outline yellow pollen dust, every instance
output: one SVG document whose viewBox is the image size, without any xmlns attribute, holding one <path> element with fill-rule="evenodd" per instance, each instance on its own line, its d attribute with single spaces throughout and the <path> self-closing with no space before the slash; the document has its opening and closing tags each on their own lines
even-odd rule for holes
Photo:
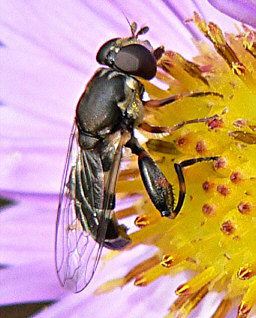
<svg viewBox="0 0 256 318">
<path fill-rule="evenodd" d="M 128 169 L 133 173 L 122 173 L 117 188 L 119 195 L 141 194 L 140 198 L 135 202 L 132 208 L 126 209 L 124 215 L 134 215 L 138 230 L 131 234 L 132 243 L 130 249 L 142 244 L 156 246 L 158 250 L 153 257 L 146 259 L 135 267 L 124 277 L 104 284 L 97 292 L 107 291 L 132 281 L 138 286 L 146 286 L 161 276 L 171 280 L 170 276 L 186 269 L 191 271 L 191 279 L 182 282 L 176 289 L 177 299 L 166 312 L 166 317 L 187 317 L 210 291 L 222 292 L 223 298 L 212 317 L 225 317 L 231 308 L 237 305 L 237 317 L 254 317 L 256 310 L 256 145 L 256 32 L 243 25 L 238 34 L 223 34 L 220 28 L 214 23 L 207 23 L 195 12 L 193 20 L 197 27 L 213 44 L 201 42 L 195 43 L 200 53 L 192 61 L 188 61 L 176 52 L 166 51 L 158 62 L 159 71 L 156 76 L 170 87 L 165 91 L 149 82 L 142 81 L 151 99 L 162 99 L 172 95 L 178 95 L 174 102 L 163 107 L 146 109 L 145 121 L 155 126 L 171 127 L 166 137 L 141 131 L 149 139 L 144 146 L 157 163 L 164 174 L 172 185 L 176 204 L 179 193 L 179 185 L 173 164 L 189 159 L 200 157 L 219 157 L 216 161 L 200 162 L 183 169 L 186 186 L 186 197 L 180 213 L 173 219 L 163 218 L 154 207 L 144 189 L 137 167 L 137 158 L 132 155 Z M 171 128 L 185 121 L 186 123 L 175 130 Z M 186 95 L 197 92 L 206 94 L 197 94 L 192 97 Z M 207 120 L 194 121 L 194 120 L 208 118 Z"/>
</svg>

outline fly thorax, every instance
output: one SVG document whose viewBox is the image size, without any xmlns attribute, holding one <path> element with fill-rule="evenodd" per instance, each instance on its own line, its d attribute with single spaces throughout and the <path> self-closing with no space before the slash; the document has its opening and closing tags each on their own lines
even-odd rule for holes
<svg viewBox="0 0 256 318">
<path fill-rule="evenodd" d="M 140 122 L 141 122 L 144 115 L 144 107 L 142 103 L 141 98 L 142 93 L 144 90 L 144 86 L 135 78 L 131 76 L 126 76 L 125 85 L 125 97 L 126 97 L 124 101 L 118 103 L 118 107 L 122 109 L 122 110 L 130 119 L 131 117 L 136 124 L 136 125 Z"/>
<path fill-rule="evenodd" d="M 139 125 L 142 121 L 144 116 L 144 107 L 140 97 L 139 96 L 139 95 L 136 91 L 135 99 L 132 104 L 131 104 L 127 110 L 127 114 L 132 117 L 134 118 L 134 125 L 135 127 Z"/>
</svg>

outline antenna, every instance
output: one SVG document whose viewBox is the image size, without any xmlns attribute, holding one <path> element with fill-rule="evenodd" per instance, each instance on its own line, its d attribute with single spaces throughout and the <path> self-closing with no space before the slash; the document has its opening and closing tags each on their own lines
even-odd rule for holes
<svg viewBox="0 0 256 318">
<path fill-rule="evenodd" d="M 138 31 L 137 30 L 137 23 L 135 22 L 130 23 L 130 22 L 126 15 L 122 12 L 122 13 L 124 16 L 128 24 L 129 24 L 132 36 L 132 37 L 137 38 L 141 35 L 147 33 L 149 31 L 149 27 L 145 26 L 140 28 Z M 136 30 L 137 32 L 136 34 Z"/>
</svg>

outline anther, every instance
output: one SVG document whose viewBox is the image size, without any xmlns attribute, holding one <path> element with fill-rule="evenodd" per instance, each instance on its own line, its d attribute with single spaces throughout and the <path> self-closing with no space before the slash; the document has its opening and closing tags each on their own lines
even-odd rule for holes
<svg viewBox="0 0 256 318">
<path fill-rule="evenodd" d="M 147 283 L 145 277 L 142 275 L 144 274 L 137 276 L 134 283 L 135 286 L 139 286 L 143 287 L 147 285 Z"/>
<path fill-rule="evenodd" d="M 250 202 L 243 202 L 243 201 L 239 203 L 237 207 L 239 212 L 242 214 L 250 214 L 251 211 L 253 206 L 252 205 Z"/>
<path fill-rule="evenodd" d="M 246 119 L 237 119 L 237 120 L 233 122 L 233 124 L 235 127 L 242 128 L 248 124 L 248 120 Z"/>
<path fill-rule="evenodd" d="M 242 182 L 242 177 L 241 172 L 237 171 L 233 172 L 230 176 L 230 180 L 234 183 L 236 184 L 240 182 L 241 180 Z"/>
<path fill-rule="evenodd" d="M 215 162 L 214 167 L 217 169 L 225 169 L 227 166 L 227 162 L 226 158 L 222 157 L 221 157 Z"/>
<path fill-rule="evenodd" d="M 214 215 L 216 207 L 213 205 L 208 204 L 204 204 L 202 208 L 202 211 L 205 215 L 210 216 Z"/>
<path fill-rule="evenodd" d="M 224 124 L 223 119 L 219 118 L 217 118 L 210 120 L 208 123 L 208 127 L 211 129 L 217 129 L 223 127 Z"/>
<path fill-rule="evenodd" d="M 237 273 L 238 278 L 241 280 L 245 280 L 249 279 L 255 275 L 255 274 L 252 268 L 250 267 L 252 266 L 246 265 L 248 266 L 241 267 Z"/>
<path fill-rule="evenodd" d="M 221 195 L 226 196 L 230 194 L 230 190 L 227 186 L 223 185 L 219 185 L 217 188 L 217 190 Z"/>
<path fill-rule="evenodd" d="M 177 140 L 177 145 L 181 147 L 185 145 L 187 141 L 186 138 L 182 137 Z"/>
<path fill-rule="evenodd" d="M 228 221 L 223 222 L 221 226 L 221 230 L 224 234 L 229 235 L 234 234 L 235 230 L 236 230 L 236 226 L 233 224 L 231 220 L 226 220 Z"/>
<path fill-rule="evenodd" d="M 206 147 L 206 143 L 203 141 L 198 141 L 195 148 L 198 153 L 201 154 L 205 152 L 207 148 Z"/>
<path fill-rule="evenodd" d="M 238 309 L 238 313 L 239 317 L 247 317 L 247 316 L 249 313 L 251 309 L 249 305 L 243 301 L 242 301 Z"/>
<path fill-rule="evenodd" d="M 232 70 L 235 75 L 242 76 L 240 75 L 245 74 L 246 69 L 244 65 L 242 64 L 244 63 L 238 62 L 232 62 Z"/>
<path fill-rule="evenodd" d="M 186 295 L 190 293 L 189 292 L 190 289 L 188 284 L 183 284 L 181 285 L 177 288 L 175 292 L 178 296 L 182 295 Z"/>
<path fill-rule="evenodd" d="M 214 189 L 215 185 L 215 183 L 207 181 L 205 181 L 202 185 L 203 190 L 207 192 L 213 189 Z"/>
<path fill-rule="evenodd" d="M 135 220 L 134 222 L 137 227 L 142 228 L 143 228 L 150 224 L 150 221 L 148 216 L 146 215 L 141 215 L 143 216 L 138 216 Z"/>
<path fill-rule="evenodd" d="M 166 255 L 163 255 L 162 260 L 160 263 L 163 267 L 170 268 L 172 266 L 173 262 L 174 259 L 172 255 L 168 254 L 164 254 Z"/>
</svg>

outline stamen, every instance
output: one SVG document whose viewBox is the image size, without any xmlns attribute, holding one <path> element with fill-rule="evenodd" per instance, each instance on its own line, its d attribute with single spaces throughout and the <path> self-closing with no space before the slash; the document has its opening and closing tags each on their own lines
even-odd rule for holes
<svg viewBox="0 0 256 318">
<path fill-rule="evenodd" d="M 222 318 L 226 317 L 226 316 L 230 309 L 232 305 L 232 301 L 228 298 L 224 298 L 226 299 L 223 299 L 215 312 L 212 316 L 211 318 Z"/>
<path fill-rule="evenodd" d="M 245 74 L 246 70 L 245 66 L 240 62 L 232 62 L 232 71 L 233 71 L 235 75 L 241 76 L 241 75 Z"/>
<path fill-rule="evenodd" d="M 207 149 L 207 147 L 205 141 L 201 140 L 196 143 L 196 147 L 195 148 L 197 152 L 201 155 L 201 154 L 206 153 Z"/>
<path fill-rule="evenodd" d="M 227 159 L 223 157 L 219 158 L 218 158 L 217 162 L 216 160 L 214 166 L 216 169 L 225 169 L 227 166 Z"/>
<path fill-rule="evenodd" d="M 152 151 L 158 151 L 156 152 L 161 153 L 177 155 L 179 152 L 175 146 L 175 144 L 170 142 L 165 141 L 156 139 L 149 139 L 146 143 L 148 149 Z"/>
<path fill-rule="evenodd" d="M 239 203 L 237 209 L 238 207 L 238 211 L 243 214 L 251 214 L 252 210 L 253 210 L 253 206 L 252 203 L 248 202 L 245 202 L 243 201 Z"/>
<path fill-rule="evenodd" d="M 211 120 L 208 123 L 208 127 L 211 129 L 216 129 L 223 128 L 224 124 L 223 119 L 221 118 L 215 118 Z"/>
<path fill-rule="evenodd" d="M 139 169 L 137 168 L 131 168 L 129 169 L 121 170 L 119 174 L 119 179 L 117 180 L 122 181 L 132 179 L 133 179 L 139 176 Z"/>
<path fill-rule="evenodd" d="M 170 254 L 167 254 L 163 255 L 163 256 L 162 260 L 160 264 L 165 267 L 168 268 L 172 266 L 173 265 L 174 257 Z"/>
<path fill-rule="evenodd" d="M 141 180 L 137 179 L 126 181 L 121 181 L 117 183 L 117 192 L 120 193 L 130 193 L 131 189 L 133 189 L 133 193 L 140 193 L 142 192 L 141 185 Z"/>
<path fill-rule="evenodd" d="M 254 280 L 249 286 L 249 287 L 244 296 L 239 307 L 238 312 L 239 317 L 247 317 L 256 301 L 256 279 L 254 279 Z"/>
<path fill-rule="evenodd" d="M 170 314 L 175 313 L 176 311 L 177 315 L 174 316 L 180 318 L 188 317 L 188 316 L 191 312 L 204 298 L 207 295 L 208 291 L 208 285 L 205 285 L 199 290 L 195 293 L 191 295 L 183 295 L 179 297 L 175 303 L 177 304 L 176 308 L 175 307 L 171 307 Z"/>
<path fill-rule="evenodd" d="M 204 204 L 202 208 L 202 210 L 204 214 L 204 215 L 209 216 L 213 216 L 215 214 L 216 206 L 212 204 Z"/>
<path fill-rule="evenodd" d="M 225 234 L 229 235 L 234 234 L 236 230 L 236 226 L 235 225 L 231 220 L 226 220 L 228 221 L 223 222 L 221 226 L 221 231 Z"/>
<path fill-rule="evenodd" d="M 239 61 L 235 53 L 227 43 L 219 27 L 215 24 L 211 22 L 207 25 L 200 17 L 195 11 L 194 16 L 194 20 L 200 30 L 204 33 L 207 38 L 211 40 L 214 45 L 216 50 L 226 61 L 231 68 L 232 68 L 232 63 L 238 63 Z"/>
<path fill-rule="evenodd" d="M 234 126 L 238 128 L 242 128 L 248 125 L 249 121 L 246 119 L 238 119 L 234 121 L 233 124 Z"/>
<path fill-rule="evenodd" d="M 229 132 L 229 136 L 233 137 L 235 139 L 243 142 L 247 144 L 256 144 L 256 134 L 246 132 L 238 131 L 231 131 L 233 132 Z"/>
<path fill-rule="evenodd" d="M 217 185 L 217 190 L 220 194 L 224 196 L 228 196 L 230 193 L 230 189 L 225 185 L 219 185 L 218 187 Z"/>
<path fill-rule="evenodd" d="M 240 268 L 237 274 L 238 278 L 242 280 L 246 280 L 251 278 L 255 276 L 256 274 L 256 264 L 248 264 Z"/>
<path fill-rule="evenodd" d="M 220 28 L 215 24 L 211 22 L 207 25 L 204 20 L 201 19 L 199 15 L 195 11 L 194 16 L 194 20 L 199 29 L 203 32 L 206 37 L 213 43 L 215 48 L 219 55 L 223 57 L 234 74 L 236 75 L 251 89 L 254 85 L 254 80 L 251 75 L 246 68 L 246 66 L 240 61 L 235 52 L 226 41 L 224 36 Z"/>
<path fill-rule="evenodd" d="M 205 181 L 202 186 L 205 191 L 207 192 L 212 190 L 216 187 L 215 183 L 209 181 Z"/>
<path fill-rule="evenodd" d="M 136 215 L 137 214 L 137 210 L 135 206 L 131 206 L 131 207 L 117 211 L 116 213 L 115 211 L 115 214 L 118 219 L 120 219 L 128 217 L 132 215 Z"/>
<path fill-rule="evenodd" d="M 243 180 L 242 177 L 242 176 L 240 171 L 236 171 L 232 173 L 230 177 L 230 179 L 233 183 L 237 184 L 241 182 Z"/>
<path fill-rule="evenodd" d="M 142 262 L 136 266 L 124 276 L 126 284 L 135 278 L 139 277 L 139 275 L 153 267 L 159 263 L 159 256 L 157 255 L 155 255 L 150 258 Z"/>
<path fill-rule="evenodd" d="M 170 74 L 181 83 L 186 87 L 194 91 L 196 83 L 198 87 L 198 83 L 193 79 L 198 79 L 203 83 L 208 86 L 208 80 L 202 76 L 202 73 L 198 65 L 183 58 L 180 54 L 170 51 L 166 51 L 160 60 L 158 64 L 163 70 Z"/>
<path fill-rule="evenodd" d="M 180 286 L 176 289 L 176 294 L 179 295 L 183 295 L 192 294 L 196 292 L 211 281 L 216 275 L 216 272 L 214 267 L 208 267 L 208 268 L 187 282 L 187 283 Z"/>
<path fill-rule="evenodd" d="M 153 213 L 151 214 L 145 214 L 137 217 L 134 222 L 137 227 L 142 228 L 143 228 L 151 224 L 152 224 L 156 223 L 159 219 L 159 216 L 157 214 Z"/>
<path fill-rule="evenodd" d="M 189 257 L 194 254 L 194 248 L 193 244 L 189 243 L 190 244 L 183 245 L 181 248 L 174 251 L 170 254 L 164 254 L 160 263 L 163 267 L 168 268 L 172 267 L 180 263 L 185 260 Z"/>
<path fill-rule="evenodd" d="M 165 269 L 159 264 L 158 264 L 153 267 L 137 276 L 134 283 L 136 287 L 137 286 L 146 286 L 158 278 L 164 275 L 165 273 Z"/>
<path fill-rule="evenodd" d="M 155 224 L 153 224 L 133 233 L 131 233 L 130 238 L 131 236 L 132 243 L 131 245 L 133 246 L 142 242 L 145 242 L 149 240 L 153 240 L 155 235 L 156 236 L 160 236 L 159 235 L 172 230 L 173 226 L 175 226 L 173 223 L 167 222 L 170 221 L 165 218 L 161 218 L 159 215 L 159 221 Z"/>
</svg>

